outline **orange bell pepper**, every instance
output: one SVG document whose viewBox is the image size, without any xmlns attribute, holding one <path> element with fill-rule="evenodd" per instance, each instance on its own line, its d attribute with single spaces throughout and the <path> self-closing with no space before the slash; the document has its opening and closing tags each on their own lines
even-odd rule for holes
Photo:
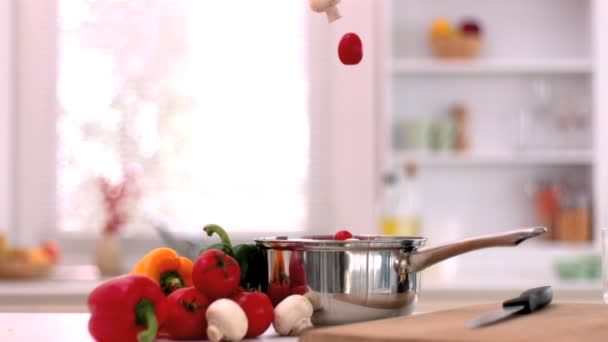
<svg viewBox="0 0 608 342">
<path fill-rule="evenodd" d="M 185 257 L 180 257 L 174 250 L 167 248 L 158 248 L 145 255 L 132 269 L 131 274 L 143 275 L 151 279 L 155 282 L 160 285 L 163 291 L 167 295 L 180 288 L 193 286 L 192 279 L 193 262 Z"/>
</svg>

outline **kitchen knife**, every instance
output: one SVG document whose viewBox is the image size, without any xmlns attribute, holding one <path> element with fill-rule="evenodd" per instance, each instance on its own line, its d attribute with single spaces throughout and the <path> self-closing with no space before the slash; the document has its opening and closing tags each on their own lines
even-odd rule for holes
<svg viewBox="0 0 608 342">
<path fill-rule="evenodd" d="M 515 298 L 510 299 L 502 303 L 502 308 L 484 313 L 468 322 L 467 327 L 471 329 L 479 328 L 505 320 L 515 315 L 532 313 L 548 305 L 551 301 L 553 297 L 553 292 L 551 286 L 545 286 L 527 290 L 520 294 L 520 296 Z"/>
</svg>

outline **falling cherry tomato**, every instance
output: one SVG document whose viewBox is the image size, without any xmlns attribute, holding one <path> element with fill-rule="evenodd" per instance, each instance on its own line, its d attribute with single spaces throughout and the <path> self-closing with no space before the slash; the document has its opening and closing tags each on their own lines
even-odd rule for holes
<svg viewBox="0 0 608 342">
<path fill-rule="evenodd" d="M 334 236 L 334 240 L 346 240 L 352 238 L 353 236 L 349 231 L 343 230 L 342 231 L 338 231 Z"/>
<path fill-rule="evenodd" d="M 339 43 L 338 50 L 338 54 L 340 59 L 343 64 L 348 65 L 355 65 L 359 63 L 362 59 L 363 55 L 363 49 L 362 42 L 358 35 L 354 33 L 346 33 L 342 38 Z"/>
</svg>

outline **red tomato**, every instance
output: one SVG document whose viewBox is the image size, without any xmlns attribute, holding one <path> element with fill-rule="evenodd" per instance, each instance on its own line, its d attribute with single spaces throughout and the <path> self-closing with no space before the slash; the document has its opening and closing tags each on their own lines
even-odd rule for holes
<svg viewBox="0 0 608 342">
<path fill-rule="evenodd" d="M 273 306 L 268 296 L 261 292 L 256 291 L 254 292 L 244 292 L 232 298 L 235 302 L 239 304 L 247 316 L 248 324 L 248 329 L 245 338 L 254 338 L 264 333 L 269 327 L 273 321 Z"/>
<path fill-rule="evenodd" d="M 350 232 L 346 230 L 341 230 L 343 231 L 338 231 L 334 236 L 334 240 L 345 240 L 353 237 L 353 236 Z"/>
<path fill-rule="evenodd" d="M 246 291 L 245 290 L 243 287 L 239 286 L 237 288 L 229 297 L 231 297 L 231 298 L 236 296 Z"/>
<path fill-rule="evenodd" d="M 271 300 L 273 306 L 277 305 L 284 299 L 290 295 L 290 288 L 289 283 L 287 279 L 283 279 L 282 281 L 275 281 L 269 284 L 267 291 L 268 295 Z"/>
<path fill-rule="evenodd" d="M 195 287 L 204 294 L 212 301 L 219 298 L 227 298 L 236 291 L 239 285 L 241 277 L 241 273 L 239 265 L 234 259 L 223 252 L 215 249 L 210 249 L 200 254 L 193 268 L 192 280 Z"/>
<path fill-rule="evenodd" d="M 363 56 L 363 49 L 362 42 L 358 35 L 354 33 L 346 33 L 342 38 L 339 43 L 338 48 L 338 54 L 340 59 L 343 64 L 348 65 L 353 65 L 357 64 L 362 60 Z"/>
<path fill-rule="evenodd" d="M 206 296 L 194 287 L 179 289 L 173 292 L 167 297 L 169 308 L 169 317 L 163 328 L 170 338 L 176 340 L 197 340 L 206 338 L 207 323 L 205 315 L 209 302 Z"/>
</svg>

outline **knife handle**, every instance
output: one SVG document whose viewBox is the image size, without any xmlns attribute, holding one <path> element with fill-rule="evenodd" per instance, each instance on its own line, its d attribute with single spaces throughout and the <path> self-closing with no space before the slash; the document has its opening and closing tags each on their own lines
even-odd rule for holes
<svg viewBox="0 0 608 342">
<path fill-rule="evenodd" d="M 552 300 L 553 296 L 553 292 L 551 286 L 544 286 L 527 290 L 521 293 L 519 297 L 510 299 L 502 303 L 503 308 L 518 306 L 524 307 L 517 313 L 529 313 L 539 309 L 549 304 Z"/>
</svg>

